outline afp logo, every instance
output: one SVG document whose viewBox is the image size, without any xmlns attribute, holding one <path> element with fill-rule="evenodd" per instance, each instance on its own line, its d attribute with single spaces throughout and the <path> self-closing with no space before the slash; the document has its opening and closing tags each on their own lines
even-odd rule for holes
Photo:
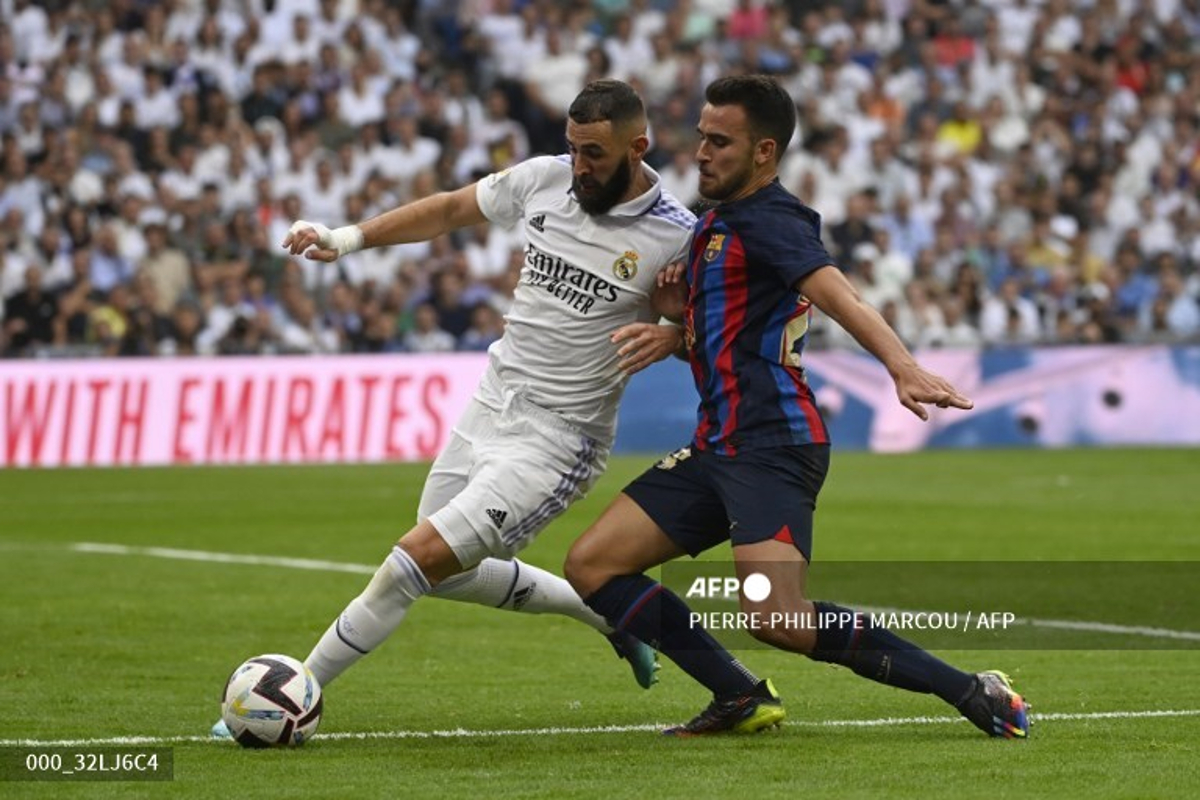
<svg viewBox="0 0 1200 800">
<path fill-rule="evenodd" d="M 772 588 L 771 581 L 767 576 L 760 573 L 752 573 L 743 580 L 733 577 L 711 576 L 699 576 L 693 580 L 685 595 L 687 599 L 704 599 L 737 600 L 741 594 L 752 602 L 761 602 L 769 598 Z"/>
</svg>

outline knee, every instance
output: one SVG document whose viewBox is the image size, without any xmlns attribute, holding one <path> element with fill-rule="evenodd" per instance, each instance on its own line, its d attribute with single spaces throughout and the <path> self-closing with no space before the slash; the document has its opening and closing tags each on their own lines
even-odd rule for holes
<svg viewBox="0 0 1200 800">
<path fill-rule="evenodd" d="M 447 543 L 428 521 L 424 521 L 397 541 L 397 546 L 407 554 L 417 566 L 431 585 L 436 585 L 446 579 L 463 571 L 463 566 Z"/>
<path fill-rule="evenodd" d="M 568 553 L 564 565 L 564 576 L 578 595 L 582 598 L 586 598 L 602 587 L 611 576 L 607 574 L 600 559 L 593 554 L 587 545 L 577 542 Z"/>
</svg>

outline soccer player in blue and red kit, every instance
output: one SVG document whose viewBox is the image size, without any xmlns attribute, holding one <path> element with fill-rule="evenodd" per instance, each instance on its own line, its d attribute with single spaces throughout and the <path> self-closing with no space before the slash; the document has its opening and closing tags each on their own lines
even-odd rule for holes
<svg viewBox="0 0 1200 800">
<path fill-rule="evenodd" d="M 970 410 L 972 403 L 944 379 L 923 369 L 875 310 L 865 303 L 833 262 L 819 239 L 820 216 L 779 185 L 776 167 L 794 131 L 794 101 L 776 82 L 764 76 L 733 76 L 709 85 L 698 128 L 701 139 L 697 154 L 700 193 L 718 205 L 696 222 L 685 282 L 677 282 L 685 345 L 700 399 L 697 428 L 690 446 L 674 453 L 633 481 L 572 547 L 565 574 L 581 597 L 616 628 L 656 647 L 714 694 L 713 702 L 694 720 L 665 732 L 675 735 L 750 732 L 780 723 L 785 712 L 771 683 L 759 680 L 704 630 L 692 624 L 689 609 L 675 594 L 644 574 L 650 567 L 730 541 L 739 579 L 765 574 L 771 588 L 766 597 L 741 595 L 741 610 L 764 623 L 751 631 L 759 640 L 818 661 L 844 665 L 863 678 L 943 698 L 990 736 L 1024 739 L 1028 732 L 1027 705 L 1002 672 L 963 673 L 851 609 L 805 597 L 805 580 L 812 549 L 813 511 L 829 465 L 829 437 L 801 367 L 801 353 L 813 306 L 838 323 L 889 370 L 899 402 L 926 421 L 926 405 Z"/>
</svg>

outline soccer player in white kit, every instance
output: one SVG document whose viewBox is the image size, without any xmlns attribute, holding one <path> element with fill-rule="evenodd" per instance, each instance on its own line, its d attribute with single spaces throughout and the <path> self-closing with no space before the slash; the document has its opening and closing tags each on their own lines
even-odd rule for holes
<svg viewBox="0 0 1200 800">
<path fill-rule="evenodd" d="M 488 221 L 507 226 L 522 220 L 529 245 L 503 337 L 490 348 L 487 372 L 425 483 L 416 526 L 403 535 L 367 586 L 334 621 L 305 661 L 324 686 L 393 633 L 416 598 L 429 595 L 524 611 L 562 613 L 600 629 L 631 662 L 644 659 L 638 681 L 648 687 L 657 664 L 641 643 L 619 638 L 599 615 L 587 608 L 565 580 L 514 558 L 546 525 L 587 492 L 604 470 L 615 432 L 618 403 L 629 375 L 677 350 L 681 337 L 676 327 L 658 324 L 653 302 L 658 271 L 685 258 L 694 216 L 662 188 L 658 175 L 641 161 L 648 147 L 644 106 L 634 90 L 620 81 L 604 80 L 588 84 L 572 104 L 566 128 L 568 156 L 534 158 L 463 188 L 410 203 L 359 224 L 331 230 L 317 223 L 296 221 L 283 244 L 292 254 L 327 262 L 359 249 L 430 239 L 451 230 Z"/>
</svg>

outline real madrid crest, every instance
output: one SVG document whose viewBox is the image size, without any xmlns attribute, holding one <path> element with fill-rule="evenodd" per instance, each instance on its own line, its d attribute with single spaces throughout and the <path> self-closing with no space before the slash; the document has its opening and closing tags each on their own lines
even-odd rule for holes
<svg viewBox="0 0 1200 800">
<path fill-rule="evenodd" d="M 724 245 L 725 234 L 713 234 L 709 240 L 704 251 L 704 260 L 710 262 L 718 257 L 723 249 Z"/>
<path fill-rule="evenodd" d="M 628 281 L 634 278 L 638 271 L 638 262 L 639 256 L 636 251 L 628 250 L 613 263 L 613 272 L 616 277 L 622 280 Z"/>
</svg>

